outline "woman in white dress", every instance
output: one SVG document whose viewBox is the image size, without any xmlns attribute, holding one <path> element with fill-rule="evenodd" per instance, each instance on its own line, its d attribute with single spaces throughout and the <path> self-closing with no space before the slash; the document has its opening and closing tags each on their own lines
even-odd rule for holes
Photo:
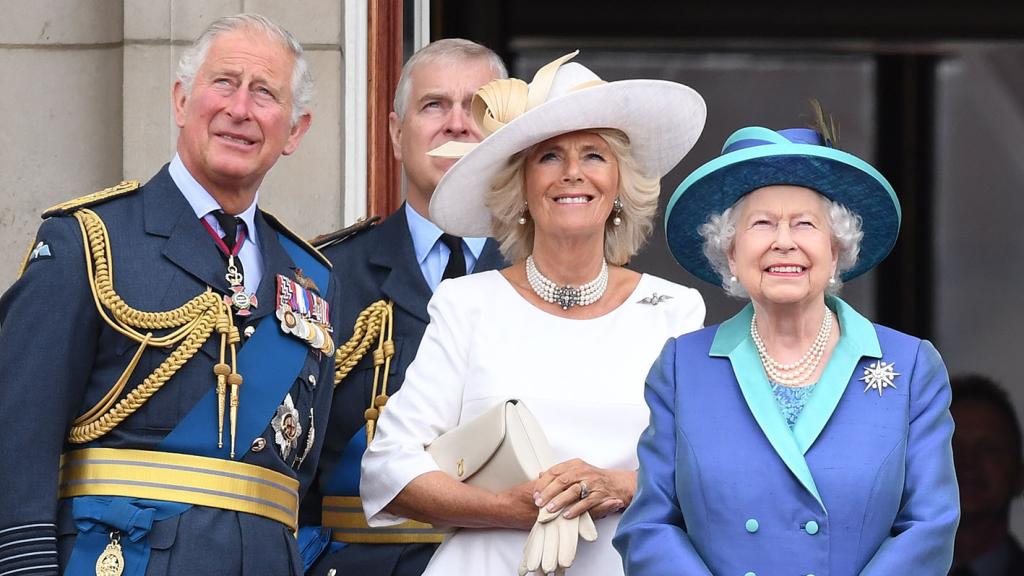
<svg viewBox="0 0 1024 576">
<path fill-rule="evenodd" d="M 430 204 L 431 218 L 450 235 L 496 237 L 511 267 L 442 282 L 429 305 L 431 320 L 402 389 L 389 401 L 362 462 L 361 496 L 370 526 L 383 526 L 411 519 L 459 529 L 443 542 L 425 574 L 516 575 L 527 539 L 541 508 L 573 518 L 587 512 L 596 521 L 597 541 L 580 542 L 570 575 L 622 575 L 622 563 L 610 543 L 621 513 L 636 490 L 637 441 L 649 418 L 643 395 L 645 376 L 667 338 L 702 327 L 705 309 L 697 291 L 623 267 L 650 235 L 662 178 L 690 149 L 703 128 L 706 111 L 700 95 L 684 85 L 658 80 L 630 80 L 606 83 L 582 65 L 566 62 L 575 52 L 542 68 L 529 86 L 517 79 L 493 81 L 476 92 L 473 115 L 486 136 L 478 146 L 453 142 L 431 153 L 461 158 L 440 181 Z M 509 398 L 521 399 L 540 423 L 558 463 L 535 479 L 498 494 L 465 484 L 441 472 L 424 447 L 440 436 Z"/>
</svg>

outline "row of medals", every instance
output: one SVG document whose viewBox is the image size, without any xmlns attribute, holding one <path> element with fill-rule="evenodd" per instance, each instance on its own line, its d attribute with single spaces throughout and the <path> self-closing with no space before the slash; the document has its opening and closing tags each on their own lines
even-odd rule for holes
<svg viewBox="0 0 1024 576">
<path fill-rule="evenodd" d="M 303 280 L 291 280 L 284 277 L 279 277 L 278 301 L 276 316 L 281 323 L 281 328 L 285 333 L 292 334 L 308 343 L 311 347 L 329 355 L 334 355 L 335 348 L 330 327 L 326 318 L 311 318 L 295 311 L 290 303 L 293 295 L 292 283 L 303 286 Z M 315 307 L 322 299 L 318 296 L 314 295 L 308 286 L 303 287 L 313 298 Z M 320 306 L 322 312 L 326 312 L 326 305 Z"/>
<path fill-rule="evenodd" d="M 328 355 L 333 354 L 335 349 L 330 329 L 326 324 L 318 322 L 295 313 L 289 304 L 291 294 L 282 294 L 276 313 L 278 319 L 284 332 L 294 335 L 305 341 L 312 347 Z M 258 306 L 255 294 L 249 294 L 245 292 L 242 275 L 234 265 L 234 256 L 229 259 L 228 271 L 224 278 L 229 282 L 232 292 L 231 296 L 225 296 L 225 301 L 235 308 L 237 316 L 247 316 L 251 314 L 251 309 Z"/>
</svg>

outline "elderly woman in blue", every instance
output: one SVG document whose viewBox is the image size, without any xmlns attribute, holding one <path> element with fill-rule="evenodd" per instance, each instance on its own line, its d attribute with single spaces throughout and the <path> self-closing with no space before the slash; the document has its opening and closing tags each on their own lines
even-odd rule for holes
<svg viewBox="0 0 1024 576">
<path fill-rule="evenodd" d="M 646 394 L 652 418 L 638 445 L 640 468 L 637 495 L 623 517 L 614 540 L 628 576 L 694 575 L 751 576 L 946 575 L 960 510 L 951 450 L 950 388 L 942 359 L 930 343 L 872 323 L 835 295 L 843 282 L 872 268 L 892 250 L 900 226 L 900 206 L 888 181 L 870 165 L 838 149 L 821 121 L 821 128 L 774 131 L 758 127 L 740 129 L 727 140 L 721 156 L 699 168 L 680 185 L 669 203 L 665 226 L 673 255 L 688 271 L 752 302 L 730 321 L 670 340 L 648 376 Z"/>
</svg>

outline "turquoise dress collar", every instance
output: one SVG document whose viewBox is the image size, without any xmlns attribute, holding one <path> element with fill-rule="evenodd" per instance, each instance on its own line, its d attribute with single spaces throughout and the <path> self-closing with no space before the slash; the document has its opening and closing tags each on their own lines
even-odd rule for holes
<svg viewBox="0 0 1024 576">
<path fill-rule="evenodd" d="M 749 304 L 735 316 L 719 325 L 709 353 L 710 357 L 728 357 L 745 400 L 755 419 L 774 449 L 801 483 L 825 509 L 804 456 L 822 431 L 838 404 L 862 357 L 881 358 L 881 352 L 876 331 L 871 323 L 838 297 L 826 297 L 826 305 L 836 313 L 841 331 L 841 336 L 811 397 L 791 431 L 777 406 L 768 379 L 749 333 L 754 305 Z"/>
</svg>

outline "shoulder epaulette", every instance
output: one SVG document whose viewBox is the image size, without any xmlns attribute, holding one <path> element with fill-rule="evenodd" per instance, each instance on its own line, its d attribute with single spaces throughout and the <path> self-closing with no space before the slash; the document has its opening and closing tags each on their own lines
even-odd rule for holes
<svg viewBox="0 0 1024 576">
<path fill-rule="evenodd" d="M 266 211 L 261 209 L 262 213 L 269 223 L 292 240 L 307 249 L 308 252 L 329 269 L 333 268 L 331 262 L 313 246 L 304 239 L 284 225 L 276 216 Z"/>
<path fill-rule="evenodd" d="M 308 242 L 318 249 L 321 250 L 342 242 L 366 230 L 372 229 L 374 225 L 382 219 L 379 215 L 358 220 L 353 224 L 337 231 L 321 235 L 314 238 Z"/>
<path fill-rule="evenodd" d="M 81 208 L 88 207 L 122 196 L 133 193 L 140 188 L 141 184 L 139 180 L 124 180 L 117 185 L 97 192 L 76 198 L 56 205 L 45 210 L 42 215 L 44 219 L 56 216 L 68 215 Z"/>
</svg>

